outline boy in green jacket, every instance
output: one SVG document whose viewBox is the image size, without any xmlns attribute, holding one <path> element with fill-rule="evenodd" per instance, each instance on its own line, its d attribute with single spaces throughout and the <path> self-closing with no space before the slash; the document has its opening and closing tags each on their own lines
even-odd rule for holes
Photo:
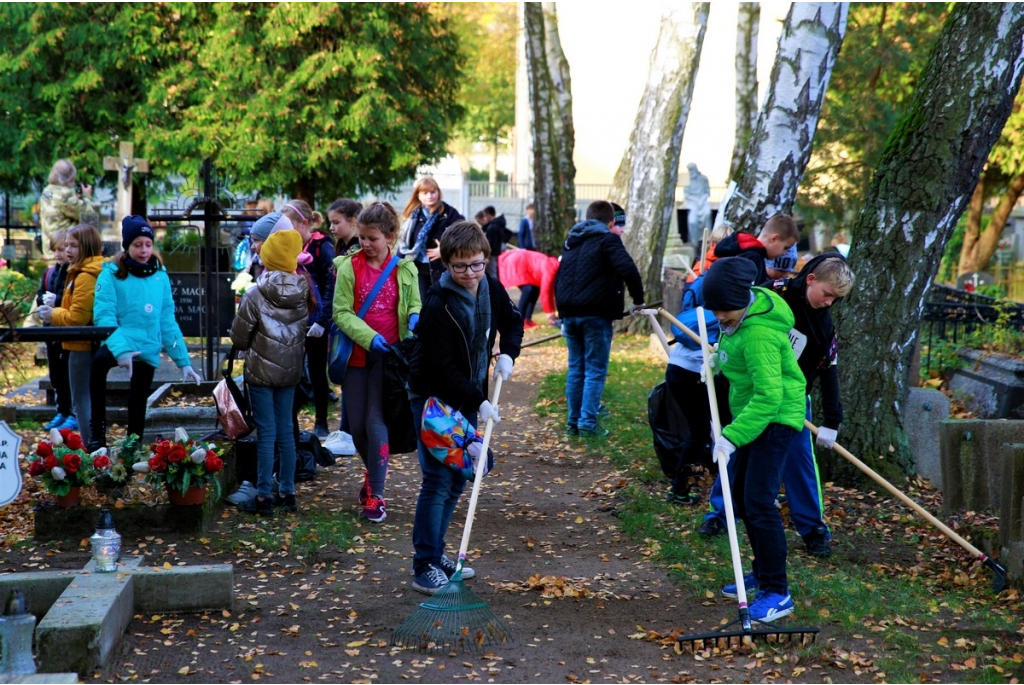
<svg viewBox="0 0 1024 685">
<path fill-rule="evenodd" d="M 721 325 L 717 364 L 730 382 L 729 403 L 733 419 L 723 430 L 714 447 L 715 460 L 736 458 L 733 498 L 737 516 L 744 520 L 754 555 L 753 572 L 743 579 L 748 594 L 758 593 L 749 608 L 750 618 L 766 624 L 793 612 L 794 605 L 789 593 L 786 571 L 787 545 L 781 517 L 775 503 L 789 447 L 804 425 L 804 379 L 787 336 L 794 325 L 794 315 L 781 297 L 769 289 L 753 286 L 758 275 L 755 263 L 737 256 L 717 259 L 707 272 L 703 289 L 706 307 L 711 310 Z M 736 585 L 726 585 L 721 592 L 728 597 L 737 597 Z"/>
</svg>

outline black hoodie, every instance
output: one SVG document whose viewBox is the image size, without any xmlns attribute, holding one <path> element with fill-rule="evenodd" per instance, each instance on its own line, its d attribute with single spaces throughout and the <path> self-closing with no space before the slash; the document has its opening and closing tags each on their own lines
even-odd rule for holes
<svg viewBox="0 0 1024 685">
<path fill-rule="evenodd" d="M 821 377 L 821 398 L 824 415 L 823 426 L 837 430 L 842 422 L 843 413 L 839 392 L 837 357 L 837 337 L 829 308 L 814 309 L 806 300 L 807 276 L 825 259 L 842 255 L 830 252 L 818 256 L 809 261 L 795 278 L 770 281 L 764 284 L 774 290 L 787 302 L 793 312 L 795 320 L 794 329 L 806 337 L 805 346 L 797 360 L 806 380 L 806 393 L 810 393 L 815 379 Z"/>
</svg>

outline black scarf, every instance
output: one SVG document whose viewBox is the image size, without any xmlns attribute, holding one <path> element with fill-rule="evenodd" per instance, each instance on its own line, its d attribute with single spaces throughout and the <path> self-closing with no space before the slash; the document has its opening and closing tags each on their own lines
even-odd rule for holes
<svg viewBox="0 0 1024 685">
<path fill-rule="evenodd" d="M 151 256 L 150 260 L 144 264 L 135 261 L 126 254 L 123 259 L 123 265 L 129 274 L 142 278 L 148 277 L 156 273 L 160 268 L 160 263 L 155 255 Z"/>
</svg>

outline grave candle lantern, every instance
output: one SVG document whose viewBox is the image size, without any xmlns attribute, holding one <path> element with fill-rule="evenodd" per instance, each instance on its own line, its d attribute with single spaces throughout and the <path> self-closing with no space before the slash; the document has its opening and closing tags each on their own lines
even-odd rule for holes
<svg viewBox="0 0 1024 685">
<path fill-rule="evenodd" d="M 101 509 L 95 533 L 89 538 L 92 546 L 92 556 L 96 563 L 96 571 L 101 572 L 111 572 L 116 571 L 116 566 L 121 550 L 121 535 L 115 530 L 112 516 L 108 509 Z"/>
<path fill-rule="evenodd" d="M 37 670 L 32 651 L 34 630 L 36 622 L 35 616 L 27 611 L 25 599 L 20 590 L 15 589 L 10 596 L 4 615 L 0 617 L 0 639 L 2 646 L 0 653 L 0 674 L 17 676 L 35 674 Z"/>
</svg>

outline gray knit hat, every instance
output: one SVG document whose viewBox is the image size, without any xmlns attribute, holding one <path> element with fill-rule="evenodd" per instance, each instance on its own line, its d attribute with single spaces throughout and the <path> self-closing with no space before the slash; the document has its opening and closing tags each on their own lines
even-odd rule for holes
<svg viewBox="0 0 1024 685">
<path fill-rule="evenodd" d="M 282 216 L 281 212 L 274 211 L 259 218 L 253 225 L 250 230 L 250 235 L 253 240 L 257 240 L 261 242 L 265 242 L 269 236 L 275 224 Z"/>
</svg>

